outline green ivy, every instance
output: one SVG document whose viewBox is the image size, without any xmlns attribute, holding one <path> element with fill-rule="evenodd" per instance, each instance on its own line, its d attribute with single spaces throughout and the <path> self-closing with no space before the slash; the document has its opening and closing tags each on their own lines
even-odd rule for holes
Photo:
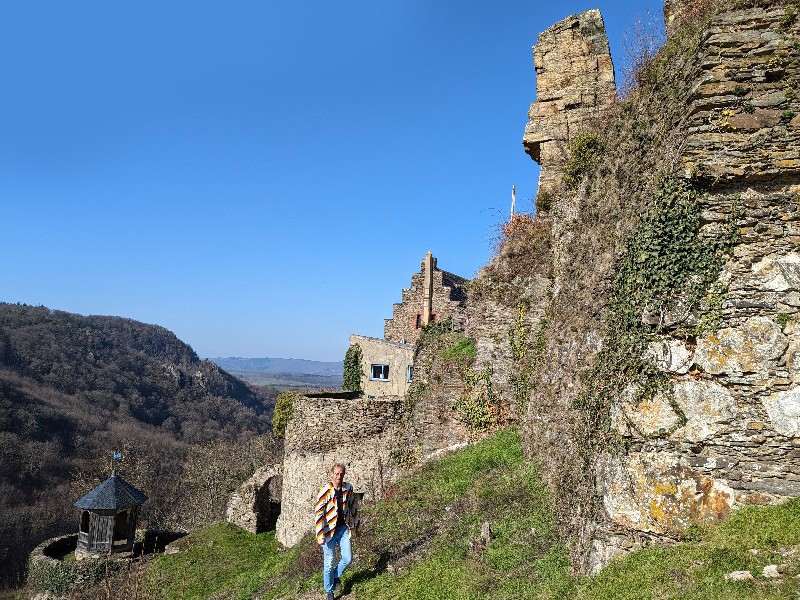
<svg viewBox="0 0 800 600">
<path fill-rule="evenodd" d="M 651 206 L 628 241 L 627 250 L 617 276 L 605 328 L 604 343 L 594 369 L 585 376 L 583 393 L 575 402 L 586 416 L 588 442 L 596 447 L 610 443 L 610 406 L 621 401 L 622 395 L 635 389 L 634 402 L 650 398 L 659 392 L 667 394 L 670 404 L 679 412 L 672 401 L 670 378 L 643 357 L 650 342 L 663 338 L 665 334 L 688 337 L 719 325 L 724 290 L 714 285 L 728 253 L 738 241 L 734 211 L 725 227 L 715 236 L 700 235 L 701 213 L 699 202 L 703 192 L 684 181 L 667 176 L 662 180 Z"/>
<path fill-rule="evenodd" d="M 347 349 L 343 364 L 343 381 L 342 390 L 347 391 L 362 392 L 363 390 L 361 382 L 363 375 L 361 364 L 363 359 L 363 353 L 359 344 L 354 344 Z"/>
<path fill-rule="evenodd" d="M 291 391 L 287 391 L 279 394 L 277 398 L 272 420 L 273 434 L 277 437 L 283 437 L 287 426 L 293 414 L 293 405 L 298 393 Z"/>
</svg>

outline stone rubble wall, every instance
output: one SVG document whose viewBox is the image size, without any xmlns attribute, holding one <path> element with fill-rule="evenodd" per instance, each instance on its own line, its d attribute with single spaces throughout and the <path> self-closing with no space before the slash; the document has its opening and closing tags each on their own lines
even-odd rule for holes
<svg viewBox="0 0 800 600">
<path fill-rule="evenodd" d="M 270 513 L 277 513 L 280 509 L 280 504 L 282 496 L 282 465 L 267 465 L 260 468 L 231 495 L 226 511 L 226 520 L 252 533 L 261 533 L 260 526 L 265 520 L 269 520 Z"/>
<path fill-rule="evenodd" d="M 702 202 L 703 233 L 713 234 L 736 212 L 740 239 L 716 284 L 722 292 L 721 325 L 695 339 L 681 340 L 667 337 L 651 346 L 648 357 L 673 380 L 675 407 L 664 395 L 639 404 L 622 404 L 613 416 L 613 427 L 629 441 L 628 453 L 602 456 L 597 465 L 597 480 L 608 522 L 597 530 L 591 569 L 598 570 L 619 552 L 638 545 L 637 535 L 666 541 L 680 536 L 693 521 L 719 518 L 745 503 L 765 504 L 800 495 L 800 180 L 800 117 L 793 116 L 800 103 L 792 91 L 800 78 L 800 28 L 795 24 L 784 28 L 784 7 L 725 12 L 716 16 L 702 38 L 700 61 L 702 75 L 695 85 L 690 102 L 689 136 L 684 151 L 684 174 L 699 181 L 710 193 Z"/>
<path fill-rule="evenodd" d="M 536 102 L 531 104 L 523 140 L 524 150 L 540 165 L 539 192 L 548 190 L 561 180 L 564 165 L 569 155 L 568 141 L 588 125 L 599 121 L 616 100 L 616 88 L 612 59 L 603 20 L 599 10 L 589 10 L 577 15 L 573 15 L 557 23 L 540 34 L 533 50 L 536 73 Z"/>
<path fill-rule="evenodd" d="M 403 397 L 364 398 L 352 393 L 300 396 L 295 400 L 293 416 L 286 428 L 283 469 L 281 512 L 276 526 L 277 539 L 286 546 L 293 546 L 313 529 L 313 505 L 317 489 L 327 482 L 329 469 L 336 461 L 346 465 L 346 479 L 363 501 L 373 501 L 382 498 L 388 486 L 416 466 L 467 444 L 471 439 L 469 433 L 459 421 L 447 393 L 458 394 L 458 391 L 439 389 L 434 383 L 432 396 L 419 400 L 411 409 Z"/>
<path fill-rule="evenodd" d="M 346 466 L 346 480 L 352 484 L 355 492 L 367 500 L 381 498 L 386 485 L 399 477 L 400 470 L 393 458 L 407 445 L 408 435 L 401 397 L 374 399 L 300 396 L 295 400 L 293 416 L 286 428 L 281 511 L 276 530 L 278 540 L 284 545 L 293 546 L 304 536 L 313 530 L 313 506 L 317 489 L 329 480 L 328 472 L 333 463 L 340 462 Z"/>
<path fill-rule="evenodd" d="M 504 417 L 507 422 L 516 422 L 523 413 L 525 407 L 518 404 L 526 402 L 527 388 L 533 385 L 533 381 L 522 381 L 520 377 L 526 365 L 530 365 L 533 341 L 545 315 L 550 280 L 539 274 L 531 274 L 519 295 L 512 301 L 476 302 L 469 306 L 467 324 L 465 333 L 476 340 L 475 371 L 490 369 L 492 388 L 502 401 Z M 514 356 L 511 340 L 513 336 L 518 336 L 515 341 L 525 345 L 525 355 L 519 359 Z M 486 274 L 482 271 L 475 280 L 482 283 Z"/>
</svg>

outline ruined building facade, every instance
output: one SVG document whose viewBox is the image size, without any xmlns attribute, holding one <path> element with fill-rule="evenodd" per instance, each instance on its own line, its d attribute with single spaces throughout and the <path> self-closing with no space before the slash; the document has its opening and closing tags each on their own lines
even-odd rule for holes
<svg viewBox="0 0 800 600">
<path fill-rule="evenodd" d="M 384 340 L 409 344 L 415 344 L 423 327 L 431 322 L 441 322 L 452 319 L 456 328 L 463 328 L 463 311 L 466 299 L 465 285 L 467 280 L 452 273 L 437 268 L 437 259 L 428 252 L 422 262 L 420 272 L 412 275 L 411 287 L 402 290 L 402 301 L 394 305 L 392 318 L 385 320 Z"/>
<path fill-rule="evenodd" d="M 561 21 L 540 34 L 534 51 L 534 61 L 537 85 L 537 101 L 531 104 L 523 139 L 524 150 L 542 167 L 539 179 L 539 192 L 548 192 L 560 181 L 563 167 L 569 156 L 569 141 L 583 131 L 597 125 L 613 105 L 616 97 L 616 89 L 612 59 L 602 17 L 599 10 L 590 10 L 578 15 L 573 15 Z"/>
</svg>

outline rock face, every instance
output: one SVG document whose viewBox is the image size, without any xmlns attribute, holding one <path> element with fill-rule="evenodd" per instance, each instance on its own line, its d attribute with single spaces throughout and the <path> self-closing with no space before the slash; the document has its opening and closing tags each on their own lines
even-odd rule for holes
<svg viewBox="0 0 800 600">
<path fill-rule="evenodd" d="M 530 105 L 528 124 L 523 138 L 524 150 L 541 166 L 539 191 L 546 190 L 561 178 L 562 168 L 568 157 L 567 142 L 592 122 L 599 120 L 615 100 L 616 90 L 613 67 L 608 41 L 601 14 L 598 10 L 589 10 L 581 14 L 568 17 L 541 33 L 534 48 L 534 62 L 537 78 L 537 101 Z"/>
</svg>

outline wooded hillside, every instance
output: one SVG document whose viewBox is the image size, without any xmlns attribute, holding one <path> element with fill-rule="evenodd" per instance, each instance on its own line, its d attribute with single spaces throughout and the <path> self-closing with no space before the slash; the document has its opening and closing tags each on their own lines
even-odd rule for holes
<svg viewBox="0 0 800 600">
<path fill-rule="evenodd" d="M 269 433 L 274 398 L 269 391 L 248 386 L 208 361 L 201 361 L 193 350 L 166 329 L 118 317 L 94 316 L 86 317 L 41 307 L 0 304 L 0 585 L 18 583 L 28 551 L 44 538 L 77 528 L 78 511 L 71 504 L 109 474 L 112 450 L 124 453 L 118 471 L 151 498 L 143 507 L 142 522 L 152 527 L 188 527 L 220 515 L 229 488 L 274 450 Z"/>
</svg>

